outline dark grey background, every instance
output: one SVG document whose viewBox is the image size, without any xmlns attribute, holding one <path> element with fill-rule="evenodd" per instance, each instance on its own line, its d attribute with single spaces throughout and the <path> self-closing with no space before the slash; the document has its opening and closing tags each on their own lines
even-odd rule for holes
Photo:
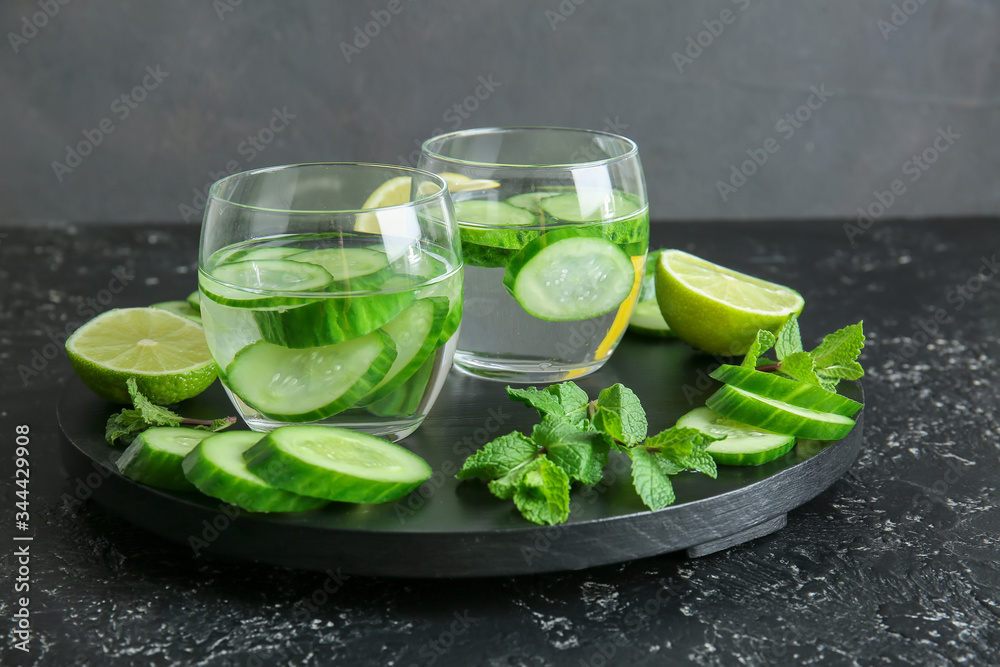
<svg viewBox="0 0 1000 667">
<path fill-rule="evenodd" d="M 3 0 L 0 14 L 0 220 L 200 220 L 198 192 L 224 171 L 292 162 L 330 160 L 409 162 L 420 140 L 439 130 L 501 124 L 545 124 L 617 129 L 639 142 L 654 219 L 744 219 L 851 216 L 899 179 L 887 217 L 1000 213 L 1000 69 L 998 61 L 1000 6 L 985 0 L 770 2 L 746 0 L 602 2 L 598 0 L 400 1 L 395 15 L 386 11 L 391 2 L 271 2 L 189 0 L 160 3 L 68 0 Z M 740 188 L 723 199 L 717 185 L 772 136 L 778 148 Z M 53 167 L 103 121 L 113 128 L 70 173 Z M 775 123 L 808 102 L 812 87 L 833 93 L 803 123 L 792 135 Z M 940 129 L 958 136 L 925 172 L 905 171 L 912 156 L 930 148 Z M 169 73 L 125 118 L 120 97 L 142 83 L 148 67 Z M 276 109 L 292 116 L 260 151 L 243 142 L 268 126 Z M 706 44 L 691 62 L 677 64 L 690 40 Z"/>
</svg>

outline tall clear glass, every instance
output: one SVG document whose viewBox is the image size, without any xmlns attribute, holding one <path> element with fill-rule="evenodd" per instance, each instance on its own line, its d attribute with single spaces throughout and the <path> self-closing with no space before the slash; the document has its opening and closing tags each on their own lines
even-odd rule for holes
<svg viewBox="0 0 1000 667">
<path fill-rule="evenodd" d="M 470 129 L 434 137 L 423 144 L 419 167 L 443 175 L 451 186 L 465 262 L 465 310 L 455 358 L 456 367 L 472 375 L 509 382 L 556 382 L 583 376 L 600 368 L 614 352 L 637 301 L 643 275 L 649 235 L 648 199 L 637 147 L 629 138 L 603 132 L 563 128 L 513 128 Z"/>
<path fill-rule="evenodd" d="M 292 165 L 255 170 L 226 177 L 211 186 L 202 228 L 199 267 L 202 316 L 207 340 L 221 380 L 239 414 L 252 429 L 266 431 L 288 423 L 315 423 L 349 428 L 395 440 L 411 434 L 429 413 L 451 365 L 462 313 L 462 264 L 458 233 L 447 185 L 439 176 L 415 169 L 371 164 L 333 163 Z"/>
</svg>

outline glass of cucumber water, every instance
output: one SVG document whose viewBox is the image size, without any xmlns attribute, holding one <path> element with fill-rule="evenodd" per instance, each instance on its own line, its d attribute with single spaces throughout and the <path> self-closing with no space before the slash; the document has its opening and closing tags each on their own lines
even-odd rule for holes
<svg viewBox="0 0 1000 667">
<path fill-rule="evenodd" d="M 457 368 L 475 376 L 509 382 L 556 382 L 583 376 L 600 368 L 610 357 L 625 330 L 641 288 L 649 237 L 648 201 L 637 146 L 630 139 L 605 132 L 562 128 L 515 127 L 470 129 L 437 136 L 424 142 L 418 167 L 443 175 L 451 186 L 465 264 L 464 317 L 454 361 Z"/>
<path fill-rule="evenodd" d="M 397 441 L 413 432 L 428 414 L 451 366 L 462 312 L 462 263 L 458 231 L 446 182 L 440 176 L 415 169 L 371 164 L 331 163 L 281 166 L 234 174 L 212 185 L 202 225 L 199 265 L 201 310 L 207 342 L 225 388 L 244 421 L 254 430 L 265 431 L 290 423 L 314 423 L 349 428 Z"/>
</svg>

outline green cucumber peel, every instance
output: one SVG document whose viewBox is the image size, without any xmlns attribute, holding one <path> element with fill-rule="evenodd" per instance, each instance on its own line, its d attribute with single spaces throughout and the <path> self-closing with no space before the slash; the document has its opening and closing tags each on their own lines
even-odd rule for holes
<svg viewBox="0 0 1000 667">
<path fill-rule="evenodd" d="M 776 334 L 761 329 L 741 365 L 758 371 L 777 372 L 790 378 L 834 392 L 840 379 L 856 380 L 864 376 L 864 370 L 857 360 L 864 346 L 863 320 L 826 335 L 820 344 L 811 351 L 804 351 L 797 318 L 793 315 Z M 761 356 L 773 347 L 778 361 L 764 360 Z"/>
</svg>

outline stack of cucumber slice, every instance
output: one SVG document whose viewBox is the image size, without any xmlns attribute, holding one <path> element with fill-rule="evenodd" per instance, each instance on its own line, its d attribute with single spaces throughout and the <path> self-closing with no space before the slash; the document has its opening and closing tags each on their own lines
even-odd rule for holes
<svg viewBox="0 0 1000 667">
<path fill-rule="evenodd" d="M 285 422 L 301 423 L 323 419 L 353 407 L 378 403 L 412 379 L 429 378 L 430 373 L 419 373 L 456 331 L 461 317 L 460 278 L 455 272 L 450 277 L 444 260 L 419 248 L 391 257 L 382 245 L 317 247 L 316 239 L 303 238 L 283 244 L 221 250 L 201 276 L 200 289 L 213 322 L 213 335 L 223 338 L 228 331 L 243 337 L 234 345 L 226 339 L 217 344 L 230 346 L 230 354 L 217 356 L 223 380 L 232 392 L 266 417 Z M 409 390 L 407 396 L 423 393 Z"/>
<path fill-rule="evenodd" d="M 409 493 L 431 476 L 432 470 L 422 458 L 399 446 L 369 435 L 332 427 L 303 425 L 291 425 L 278 428 L 266 435 L 250 431 L 213 433 L 181 427 L 153 427 L 141 433 L 118 460 L 117 467 L 128 478 L 158 488 L 176 491 L 198 491 L 251 512 L 292 512 L 312 510 L 334 501 L 361 503 L 380 503 L 395 500 Z"/>
<path fill-rule="evenodd" d="M 678 420 L 678 426 L 694 428 L 715 435 L 726 435 L 725 439 L 712 443 L 706 450 L 719 464 L 738 465 L 757 465 L 774 460 L 791 450 L 798 438 L 818 440 L 836 440 L 846 436 L 855 425 L 853 416 L 862 408 L 861 404 L 839 394 L 789 378 L 744 367 L 723 364 L 709 375 L 725 384 L 706 400 L 706 407 L 694 410 Z"/>
</svg>

